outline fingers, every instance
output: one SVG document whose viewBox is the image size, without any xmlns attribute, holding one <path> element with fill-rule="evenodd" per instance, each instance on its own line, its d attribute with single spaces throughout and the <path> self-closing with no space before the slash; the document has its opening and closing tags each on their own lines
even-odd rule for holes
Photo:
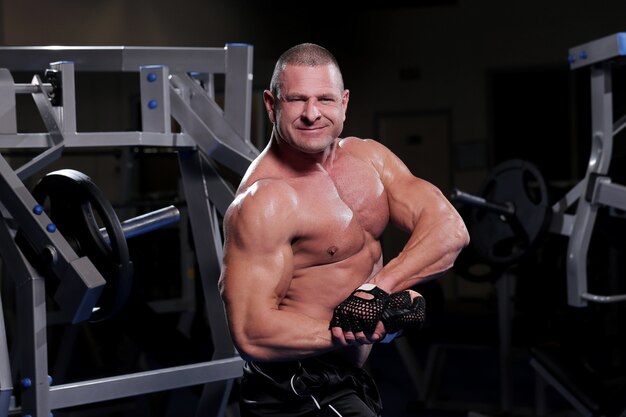
<svg viewBox="0 0 626 417">
<path fill-rule="evenodd" d="M 383 324 L 382 321 L 379 321 L 373 333 L 370 338 L 370 341 L 373 343 L 379 342 L 381 340 L 385 337 L 386 332 Z"/>
<path fill-rule="evenodd" d="M 331 332 L 332 336 L 336 343 L 338 343 L 343 346 L 355 345 L 361 343 L 357 340 L 357 336 L 352 331 L 348 330 L 344 330 L 340 327 L 332 327 Z"/>
<path fill-rule="evenodd" d="M 331 330 L 332 335 L 336 342 L 343 346 L 354 345 L 360 345 L 377 343 L 385 337 L 385 331 L 383 323 L 379 321 L 372 334 L 367 335 L 362 331 L 354 332 L 350 330 L 344 330 L 339 327 L 332 327 Z"/>
<path fill-rule="evenodd" d="M 350 344 L 346 338 L 343 330 L 339 327 L 333 327 L 332 326 L 331 331 L 332 336 L 336 343 L 338 343 L 343 346 L 346 346 Z"/>
</svg>

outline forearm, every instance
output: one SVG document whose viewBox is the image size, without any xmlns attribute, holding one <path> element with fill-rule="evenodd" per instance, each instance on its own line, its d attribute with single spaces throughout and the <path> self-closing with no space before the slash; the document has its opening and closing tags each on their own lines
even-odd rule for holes
<svg viewBox="0 0 626 417">
<path fill-rule="evenodd" d="M 467 245 L 469 237 L 463 221 L 458 216 L 452 216 L 444 221 L 433 224 L 426 229 L 422 228 L 415 228 L 403 250 L 386 264 L 369 282 L 390 293 L 396 292 L 409 288 L 418 283 L 435 278 L 451 268 L 460 251 Z"/>
<path fill-rule="evenodd" d="M 333 341 L 327 320 L 319 320 L 295 312 L 273 309 L 262 314 L 255 312 L 254 316 L 243 320 L 234 320 L 230 322 L 231 332 L 234 342 L 241 356 L 246 360 L 267 361 L 277 361 L 294 360 L 318 355 L 335 349 L 339 346 Z"/>
</svg>

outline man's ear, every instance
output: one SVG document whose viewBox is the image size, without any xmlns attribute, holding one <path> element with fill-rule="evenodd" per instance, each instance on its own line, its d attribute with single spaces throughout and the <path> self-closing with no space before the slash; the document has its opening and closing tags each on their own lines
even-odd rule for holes
<svg viewBox="0 0 626 417">
<path fill-rule="evenodd" d="M 350 90 L 346 89 L 343 91 L 342 98 L 342 107 L 344 115 L 344 120 L 345 122 L 347 110 L 349 98 L 349 91 Z"/>
<path fill-rule="evenodd" d="M 263 98 L 266 110 L 269 118 L 272 124 L 275 124 L 275 99 L 272 93 L 268 90 L 264 90 L 263 94 Z"/>
</svg>

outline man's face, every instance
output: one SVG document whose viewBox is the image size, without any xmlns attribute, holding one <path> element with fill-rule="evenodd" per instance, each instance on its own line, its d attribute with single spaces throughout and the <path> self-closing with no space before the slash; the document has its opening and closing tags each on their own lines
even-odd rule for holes
<svg viewBox="0 0 626 417">
<path fill-rule="evenodd" d="M 348 90 L 342 90 L 340 74 L 335 66 L 331 65 L 313 67 L 288 65 L 280 76 L 280 87 L 279 97 L 275 97 L 267 90 L 264 95 L 265 102 L 268 113 L 280 137 L 294 148 L 306 153 L 316 153 L 326 150 L 333 141 L 339 136 L 343 129 L 349 95 Z"/>
</svg>

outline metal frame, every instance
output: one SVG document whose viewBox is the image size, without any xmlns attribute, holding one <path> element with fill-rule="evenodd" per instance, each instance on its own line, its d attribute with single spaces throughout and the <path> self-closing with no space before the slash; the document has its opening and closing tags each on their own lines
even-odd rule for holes
<svg viewBox="0 0 626 417">
<path fill-rule="evenodd" d="M 250 45 L 228 44 L 223 48 L 74 47 L 0 47 L 0 61 L 7 69 L 0 69 L 0 149 L 28 148 L 42 150 L 35 157 L 17 169 L 11 168 L 0 152 L 0 252 L 17 290 L 17 340 L 13 342 L 19 346 L 22 398 L 20 406 L 23 415 L 48 416 L 51 410 L 205 383 L 198 414 L 223 416 L 234 379 L 242 375 L 242 362 L 231 341 L 216 283 L 221 269 L 222 241 L 217 213 L 223 214 L 234 197 L 234 190 L 213 165 L 215 161 L 242 175 L 259 151 L 250 142 L 253 49 Z M 39 256 L 49 261 L 60 286 L 54 297 L 74 324 L 88 319 L 106 282 L 87 257 L 78 257 L 62 235 L 55 230 L 46 214 L 36 209 L 37 203 L 22 182 L 59 158 L 66 148 L 88 148 L 93 147 L 170 147 L 178 152 L 182 184 L 199 264 L 207 315 L 215 347 L 212 359 L 208 362 L 53 386 L 48 375 L 46 328 L 45 282 L 14 240 L 18 228 Z M 139 72 L 140 78 L 142 132 L 76 132 L 76 104 L 74 90 L 74 71 Z M 16 125 L 15 94 L 31 93 L 47 129 L 46 133 L 18 133 Z M 0 308 L 0 417 L 6 417 L 13 399 L 10 355 L 2 312 Z M 35 75 L 31 84 L 15 85 L 10 71 L 41 71 L 46 68 L 57 79 L 51 85 Z M 213 74 L 225 74 L 225 104 L 223 109 L 215 101 Z M 171 117 L 181 126 L 181 132 L 172 132 Z"/>
<path fill-rule="evenodd" d="M 552 207 L 553 217 L 550 227 L 551 232 L 569 237 L 568 242 L 566 263 L 568 292 L 568 305 L 575 307 L 586 307 L 588 302 L 609 303 L 626 301 L 626 294 L 612 295 L 598 295 L 587 292 L 587 255 L 598 210 L 601 206 L 626 210 L 626 186 L 612 183 L 608 173 L 611 161 L 614 136 L 626 126 L 626 116 L 613 122 L 612 75 L 612 64 L 626 55 L 626 33 L 618 33 L 570 49 L 569 56 L 570 68 L 573 70 L 590 65 L 591 86 L 592 136 L 590 157 L 585 177 Z M 536 356 L 530 359 L 530 365 L 535 369 L 536 381 L 536 414 L 541 417 L 547 413 L 546 394 L 546 384 L 552 386 L 581 416 L 590 417 L 596 413 L 586 406 L 546 368 Z M 575 203 L 576 209 L 574 214 L 565 213 Z"/>
<path fill-rule="evenodd" d="M 602 206 L 626 210 L 626 186 L 611 183 L 608 171 L 611 161 L 613 145 L 613 137 L 626 126 L 626 116 L 613 123 L 612 78 L 612 63 L 626 55 L 626 33 L 618 33 L 570 49 L 569 56 L 571 70 L 591 65 L 591 87 L 592 135 L 590 159 L 585 177 L 552 207 L 553 217 L 550 227 L 551 232 L 569 237 L 566 262 L 568 289 L 568 305 L 575 307 L 586 307 L 588 302 L 607 303 L 626 301 L 626 294 L 612 295 L 598 295 L 587 292 L 587 255 L 598 208 Z M 576 203 L 575 215 L 564 213 Z"/>
</svg>

